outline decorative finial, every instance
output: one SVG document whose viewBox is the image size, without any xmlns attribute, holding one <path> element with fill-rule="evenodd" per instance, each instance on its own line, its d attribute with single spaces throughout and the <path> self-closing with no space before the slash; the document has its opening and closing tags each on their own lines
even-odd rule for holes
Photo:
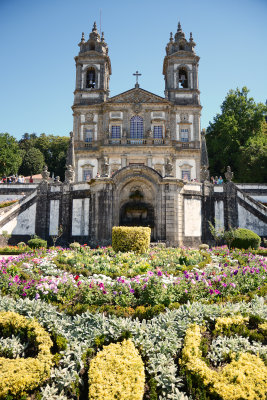
<svg viewBox="0 0 267 400">
<path fill-rule="evenodd" d="M 102 32 L 101 39 L 102 43 L 103 42 L 105 41 L 104 36 L 104 32 Z"/>
<path fill-rule="evenodd" d="M 92 32 L 97 32 L 97 29 L 96 22 L 94 22 Z"/>
<path fill-rule="evenodd" d="M 173 34 L 174 33 L 170 32 L 170 42 L 173 42 Z"/>
<path fill-rule="evenodd" d="M 192 32 L 190 32 L 190 42 L 193 42 Z"/>
<path fill-rule="evenodd" d="M 84 32 L 82 32 L 82 36 L 81 41 L 83 44 L 85 41 L 84 36 Z"/>
<path fill-rule="evenodd" d="M 231 182 L 233 178 L 233 174 L 234 175 L 232 171 L 231 172 L 231 167 L 229 166 L 227 166 L 227 170 L 225 174 L 225 176 L 228 182 Z"/>
<path fill-rule="evenodd" d="M 181 28 L 181 24 L 179 20 L 178 25 L 178 31 L 179 31 L 183 30 Z"/>
</svg>

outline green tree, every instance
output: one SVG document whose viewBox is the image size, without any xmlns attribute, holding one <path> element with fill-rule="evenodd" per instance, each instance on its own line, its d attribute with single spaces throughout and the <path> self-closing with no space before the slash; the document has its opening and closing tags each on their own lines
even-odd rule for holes
<svg viewBox="0 0 267 400">
<path fill-rule="evenodd" d="M 33 175 L 35 174 L 39 174 L 42 170 L 45 163 L 44 157 L 41 151 L 35 147 L 31 147 L 27 150 L 29 151 L 24 151 L 24 154 L 22 163 L 19 170 L 19 173 L 25 176 Z"/>
<path fill-rule="evenodd" d="M 0 133 L 0 175 L 6 175 L 17 174 L 17 173 L 22 161 L 21 153 L 19 145 L 15 138 L 7 133 Z"/>
<path fill-rule="evenodd" d="M 46 165 L 48 166 L 48 170 L 56 176 L 60 176 L 62 181 L 64 178 L 66 162 L 66 157 L 69 144 L 69 137 L 64 137 L 51 135 L 47 135 L 43 133 L 36 139 L 35 147 L 39 149 L 44 155 Z"/>
<path fill-rule="evenodd" d="M 267 112 L 267 107 L 261 103 L 255 103 L 254 99 L 248 97 L 249 90 L 244 86 L 241 91 L 237 88 L 236 90 L 230 90 L 221 106 L 221 114 L 217 114 L 213 122 L 208 126 L 206 138 L 209 156 L 211 175 L 219 175 L 223 174 L 229 164 L 234 172 L 234 177 L 236 181 L 245 182 L 262 182 L 266 177 L 266 171 L 264 175 L 262 168 L 254 170 L 261 164 L 266 164 L 267 153 L 260 147 L 266 142 L 266 133 L 264 133 L 265 120 L 265 116 Z M 245 162 L 247 156 L 252 151 L 250 163 Z M 256 150 L 262 149 L 260 152 Z"/>
</svg>

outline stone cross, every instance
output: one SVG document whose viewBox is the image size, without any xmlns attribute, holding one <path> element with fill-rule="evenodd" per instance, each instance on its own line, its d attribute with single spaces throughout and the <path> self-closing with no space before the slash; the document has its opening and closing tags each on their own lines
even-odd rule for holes
<svg viewBox="0 0 267 400">
<path fill-rule="evenodd" d="M 137 72 L 132 75 L 135 76 L 136 76 L 136 82 L 135 87 L 138 88 L 139 86 L 138 81 L 138 77 L 142 75 L 142 74 L 137 71 L 135 71 Z"/>
</svg>

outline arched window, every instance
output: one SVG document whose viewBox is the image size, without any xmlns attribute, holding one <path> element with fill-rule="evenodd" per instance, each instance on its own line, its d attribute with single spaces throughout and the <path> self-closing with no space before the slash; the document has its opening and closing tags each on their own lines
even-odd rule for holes
<svg viewBox="0 0 267 400">
<path fill-rule="evenodd" d="M 188 77 L 187 72 L 185 68 L 180 68 L 178 73 L 178 77 L 179 87 L 186 88 L 188 88 Z"/>
<path fill-rule="evenodd" d="M 143 139 L 143 118 L 142 118 L 139 116 L 135 116 L 131 118 L 130 123 L 130 138 L 133 139 Z"/>
<path fill-rule="evenodd" d="M 96 83 L 95 78 L 95 69 L 93 68 L 89 68 L 86 74 L 86 88 L 95 88 Z"/>
</svg>

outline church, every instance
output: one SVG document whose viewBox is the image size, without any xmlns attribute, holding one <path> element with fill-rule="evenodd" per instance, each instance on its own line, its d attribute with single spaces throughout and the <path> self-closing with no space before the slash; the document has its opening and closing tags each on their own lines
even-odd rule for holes
<svg viewBox="0 0 267 400">
<path fill-rule="evenodd" d="M 99 34 L 95 22 L 87 40 L 83 33 L 79 46 L 79 54 L 75 57 L 76 71 L 73 109 L 73 130 L 70 134 L 70 143 L 64 182 L 49 180 L 49 172 L 46 167 L 42 174 L 42 183 L 8 185 L 2 184 L 0 190 L 0 200 L 15 199 L 19 201 L 0 212 L 0 234 L 5 231 L 11 236 L 10 242 L 27 241 L 33 234 L 48 240 L 60 234 L 60 243 L 66 245 L 74 241 L 95 246 L 103 246 L 111 244 L 112 227 L 120 225 L 127 226 L 151 226 L 151 241 L 164 243 L 168 246 L 197 246 L 201 243 L 211 241 L 208 221 L 214 222 L 217 228 L 241 227 L 251 229 L 262 237 L 267 236 L 267 209 L 258 200 L 267 198 L 267 185 L 238 184 L 232 183 L 233 173 L 228 165 L 225 175 L 226 183 L 215 186 L 209 182 L 208 158 L 204 133 L 200 127 L 201 109 L 198 76 L 199 57 L 195 52 L 195 43 L 191 33 L 187 39 L 179 22 L 175 35 L 170 34 L 162 69 L 165 82 L 164 96 L 152 93 L 140 87 L 138 80 L 141 74 L 137 71 L 133 74 L 136 80 L 134 87 L 113 97 L 109 97 L 111 62 L 103 33 Z"/>
</svg>

